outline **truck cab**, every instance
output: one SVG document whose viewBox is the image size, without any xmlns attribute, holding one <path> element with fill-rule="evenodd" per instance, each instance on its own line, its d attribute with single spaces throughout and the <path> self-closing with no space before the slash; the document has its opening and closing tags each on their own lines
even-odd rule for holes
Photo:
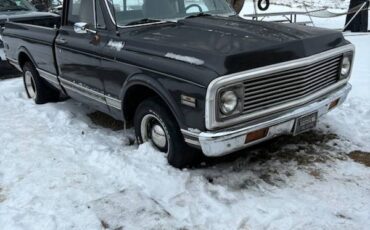
<svg viewBox="0 0 370 230">
<path fill-rule="evenodd" d="M 180 168 L 189 165 L 199 154 L 196 148 L 209 157 L 222 156 L 284 134 L 298 135 L 314 128 L 321 117 L 344 102 L 351 88 L 349 82 L 354 53 L 354 48 L 340 32 L 312 27 L 265 22 L 249 21 L 239 17 L 224 0 L 102 0 L 65 0 L 62 16 L 54 22 L 54 26 L 40 26 L 18 23 L 8 23 L 4 32 L 5 49 L 9 62 L 23 71 L 26 93 L 38 104 L 55 101 L 63 94 L 91 106 L 116 118 L 133 124 L 138 143 L 149 142 L 166 155 L 170 164 Z"/>
</svg>

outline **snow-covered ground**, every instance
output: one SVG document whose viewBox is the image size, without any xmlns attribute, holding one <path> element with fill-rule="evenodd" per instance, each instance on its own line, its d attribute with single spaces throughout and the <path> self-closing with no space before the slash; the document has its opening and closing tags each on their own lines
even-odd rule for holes
<svg viewBox="0 0 370 230">
<path fill-rule="evenodd" d="M 344 9 L 348 9 L 349 4 L 350 0 L 271 0 L 271 2 L 275 4 L 291 6 L 296 7 L 302 7 L 304 3 L 305 4 L 309 6 L 322 7 L 326 7 L 338 9 L 339 8 Z M 253 0 L 248 0 L 251 1 Z"/>
<path fill-rule="evenodd" d="M 127 132 L 102 127 L 91 117 L 92 110 L 72 100 L 58 103 L 37 106 L 27 99 L 20 79 L 0 80 L 0 229 L 9 230 L 89 229 L 301 229 L 368 229 L 370 225 L 370 167 L 354 162 L 348 155 L 354 151 L 370 152 L 370 54 L 369 50 L 370 36 L 352 36 L 348 38 L 357 46 L 356 61 L 351 82 L 354 87 L 349 99 L 343 106 L 325 117 L 315 131 L 296 137 L 282 137 L 253 149 L 244 151 L 235 156 L 217 161 L 207 160 L 206 165 L 195 169 L 181 171 L 168 166 L 164 157 L 147 144 L 136 146 L 128 145 L 128 136 L 133 134 L 131 129 Z"/>
</svg>

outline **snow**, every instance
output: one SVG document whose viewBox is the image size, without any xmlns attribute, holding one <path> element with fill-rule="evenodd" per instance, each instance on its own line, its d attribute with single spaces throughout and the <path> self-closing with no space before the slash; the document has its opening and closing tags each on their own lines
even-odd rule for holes
<svg viewBox="0 0 370 230">
<path fill-rule="evenodd" d="M 185 56 L 172 53 L 167 53 L 165 56 L 165 57 L 181 61 L 196 65 L 203 65 L 204 63 L 204 61 L 194 57 Z"/>
<path fill-rule="evenodd" d="M 4 49 L 0 48 L 0 63 L 2 60 L 6 60 L 6 58 L 5 54 Z"/>
<path fill-rule="evenodd" d="M 133 129 L 115 131 L 96 124 L 87 115 L 94 111 L 73 100 L 37 106 L 27 99 L 23 87 L 22 79 L 0 80 L 0 229 L 15 230 L 120 229 L 192 229 L 367 229 L 370 224 L 370 168 L 349 159 L 348 153 L 355 150 L 370 152 L 370 96 L 369 90 L 370 74 L 368 45 L 370 41 L 370 36 L 347 36 L 357 46 L 356 59 L 352 78 L 353 90 L 346 104 L 325 117 L 314 132 L 295 137 L 283 137 L 249 150 L 244 151 L 234 157 L 217 160 L 208 159 L 201 167 L 181 171 L 168 166 L 165 157 L 146 143 L 140 146 L 128 145 Z"/>
<path fill-rule="evenodd" d="M 304 3 L 305 4 L 309 6 L 312 6 L 320 8 L 322 7 L 326 7 L 338 9 L 339 8 L 344 9 L 348 9 L 349 4 L 350 0 L 272 0 L 271 2 L 275 4 L 291 6 L 296 7 L 302 7 Z"/>
<path fill-rule="evenodd" d="M 108 46 L 112 48 L 118 50 L 116 51 L 121 51 L 124 47 L 124 43 L 122 42 L 110 40 L 108 43 Z"/>
</svg>

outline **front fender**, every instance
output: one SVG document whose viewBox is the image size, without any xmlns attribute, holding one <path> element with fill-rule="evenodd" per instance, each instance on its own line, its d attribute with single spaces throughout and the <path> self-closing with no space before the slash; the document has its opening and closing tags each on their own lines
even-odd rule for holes
<svg viewBox="0 0 370 230">
<path fill-rule="evenodd" d="M 171 78 L 167 76 L 155 75 L 157 76 L 151 76 L 144 74 L 136 74 L 128 79 L 123 86 L 119 97 L 122 98 L 124 109 L 126 94 L 131 87 L 138 85 L 144 86 L 155 92 L 166 104 L 171 111 L 178 123 L 181 129 L 195 128 L 201 130 L 205 127 L 204 120 L 204 101 L 206 93 L 206 89 L 202 87 L 193 84 L 189 82 L 185 82 L 180 79 L 175 78 Z M 197 99 L 197 107 L 193 108 L 181 104 L 181 95 L 191 96 Z M 125 110 L 123 110 L 124 116 L 125 118 Z"/>
</svg>

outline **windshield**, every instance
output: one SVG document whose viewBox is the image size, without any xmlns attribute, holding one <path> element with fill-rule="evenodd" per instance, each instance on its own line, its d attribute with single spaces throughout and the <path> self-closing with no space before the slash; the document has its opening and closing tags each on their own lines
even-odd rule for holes
<svg viewBox="0 0 370 230">
<path fill-rule="evenodd" d="M 176 20 L 196 15 L 200 16 L 213 15 L 234 15 L 234 12 L 225 0 L 107 0 L 112 16 L 116 19 L 117 25 L 122 26 L 150 23 L 162 20 Z"/>
<path fill-rule="evenodd" d="M 33 11 L 35 10 L 33 6 L 28 2 L 25 0 L 0 0 L 0 11 Z"/>
</svg>

